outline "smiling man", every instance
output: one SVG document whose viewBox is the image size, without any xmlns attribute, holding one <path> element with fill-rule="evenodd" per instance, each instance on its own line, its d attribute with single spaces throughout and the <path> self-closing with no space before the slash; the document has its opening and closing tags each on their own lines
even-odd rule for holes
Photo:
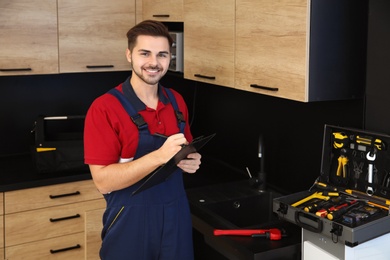
<svg viewBox="0 0 390 260">
<path fill-rule="evenodd" d="M 134 191 L 139 187 L 142 179 L 159 167 L 163 165 L 181 149 L 182 145 L 193 141 L 188 122 L 188 109 L 181 95 L 174 90 L 165 88 L 158 83 L 166 73 L 171 59 L 172 40 L 166 27 L 160 22 L 148 20 L 139 23 L 127 32 L 128 44 L 126 55 L 132 69 L 132 74 L 126 81 L 95 100 L 90 107 L 86 116 L 84 135 L 85 163 L 89 165 L 95 185 L 106 199 L 107 207 L 103 217 L 102 244 L 100 255 L 101 259 L 193 259 L 191 215 L 183 184 L 182 172 L 193 173 L 200 167 L 201 157 L 199 153 L 193 153 L 178 163 L 175 173 L 167 180 L 153 187 L 133 195 Z"/>
</svg>

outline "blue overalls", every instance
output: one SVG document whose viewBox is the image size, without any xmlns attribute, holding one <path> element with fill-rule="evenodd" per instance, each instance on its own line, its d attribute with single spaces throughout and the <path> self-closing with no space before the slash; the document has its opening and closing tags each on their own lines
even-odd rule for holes
<svg viewBox="0 0 390 260">
<path fill-rule="evenodd" d="M 103 217 L 102 244 L 100 254 L 101 260 L 150 260 L 159 259 L 182 260 L 193 259 L 192 230 L 191 216 L 188 203 L 183 184 L 182 172 L 179 168 L 166 181 L 132 196 L 132 192 L 140 185 L 137 183 L 127 188 L 104 195 L 107 203 L 107 207 Z M 134 160 L 160 147 L 164 143 L 165 139 L 161 137 L 151 135 L 146 124 L 132 104 L 137 104 L 131 101 L 139 98 L 129 92 L 130 85 L 128 79 L 123 85 L 123 94 L 115 89 L 108 91 L 119 99 L 139 129 L 139 143 Z M 172 93 L 166 89 L 170 101 L 176 114 L 180 113 L 175 99 Z M 180 131 L 184 132 L 185 122 L 178 119 Z"/>
</svg>

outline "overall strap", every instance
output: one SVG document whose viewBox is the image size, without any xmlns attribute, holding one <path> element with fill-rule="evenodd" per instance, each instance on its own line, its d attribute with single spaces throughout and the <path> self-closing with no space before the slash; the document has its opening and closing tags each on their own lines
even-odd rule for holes
<svg viewBox="0 0 390 260">
<path fill-rule="evenodd" d="M 114 88 L 110 90 L 107 92 L 111 94 L 114 96 L 118 99 L 129 115 L 131 119 L 136 125 L 138 127 L 139 131 L 143 131 L 148 130 L 147 124 L 144 120 L 143 118 L 124 95 L 118 90 Z"/>
<path fill-rule="evenodd" d="M 175 112 L 176 118 L 177 118 L 178 126 L 180 130 L 181 133 L 184 133 L 185 123 L 184 117 L 182 113 L 179 109 L 178 105 L 174 96 L 172 92 L 167 88 L 163 87 L 168 96 L 169 99 L 172 105 Z"/>
</svg>

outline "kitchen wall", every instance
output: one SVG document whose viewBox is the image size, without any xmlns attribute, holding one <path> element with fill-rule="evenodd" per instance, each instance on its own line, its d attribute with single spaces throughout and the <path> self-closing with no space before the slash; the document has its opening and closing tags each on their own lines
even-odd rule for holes
<svg viewBox="0 0 390 260">
<path fill-rule="evenodd" d="M 390 97 L 388 85 L 390 72 L 388 74 L 390 52 L 387 47 L 390 42 L 390 21 L 389 17 L 390 7 L 387 0 L 370 1 L 370 20 L 368 44 L 367 94 L 365 100 L 357 100 L 304 103 L 275 98 L 207 84 L 184 80 L 181 75 L 169 73 L 162 82 L 165 86 L 174 88 L 181 92 L 189 105 L 194 135 L 217 133 L 215 139 L 202 150 L 204 162 L 199 173 L 186 178 L 186 184 L 190 187 L 201 185 L 211 182 L 226 181 L 237 178 L 247 178 L 246 167 L 254 174 L 258 171 L 257 144 L 259 133 L 265 137 L 265 168 L 270 183 L 290 192 L 307 189 L 320 173 L 323 124 L 329 124 L 370 129 L 390 133 L 390 124 L 386 117 L 390 107 L 386 97 Z M 10 155 L 28 153 L 31 140 L 30 130 L 37 115 L 84 114 L 94 98 L 126 79 L 130 72 L 114 72 L 110 73 L 89 73 L 4 77 L 0 77 L 0 123 L 0 156 L 4 158 Z"/>
</svg>

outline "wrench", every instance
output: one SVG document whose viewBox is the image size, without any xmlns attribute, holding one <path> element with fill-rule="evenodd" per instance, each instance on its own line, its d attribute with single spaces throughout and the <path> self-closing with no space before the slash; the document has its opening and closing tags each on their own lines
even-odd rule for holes
<svg viewBox="0 0 390 260">
<path fill-rule="evenodd" d="M 371 152 L 367 152 L 367 153 L 366 157 L 369 162 L 368 167 L 368 180 L 369 186 L 368 186 L 366 190 L 367 195 L 371 196 L 374 194 L 374 190 L 373 190 L 372 186 L 370 186 L 373 182 L 374 166 L 374 162 L 376 158 L 376 153 L 374 152 L 373 151 L 371 156 Z"/>
</svg>

